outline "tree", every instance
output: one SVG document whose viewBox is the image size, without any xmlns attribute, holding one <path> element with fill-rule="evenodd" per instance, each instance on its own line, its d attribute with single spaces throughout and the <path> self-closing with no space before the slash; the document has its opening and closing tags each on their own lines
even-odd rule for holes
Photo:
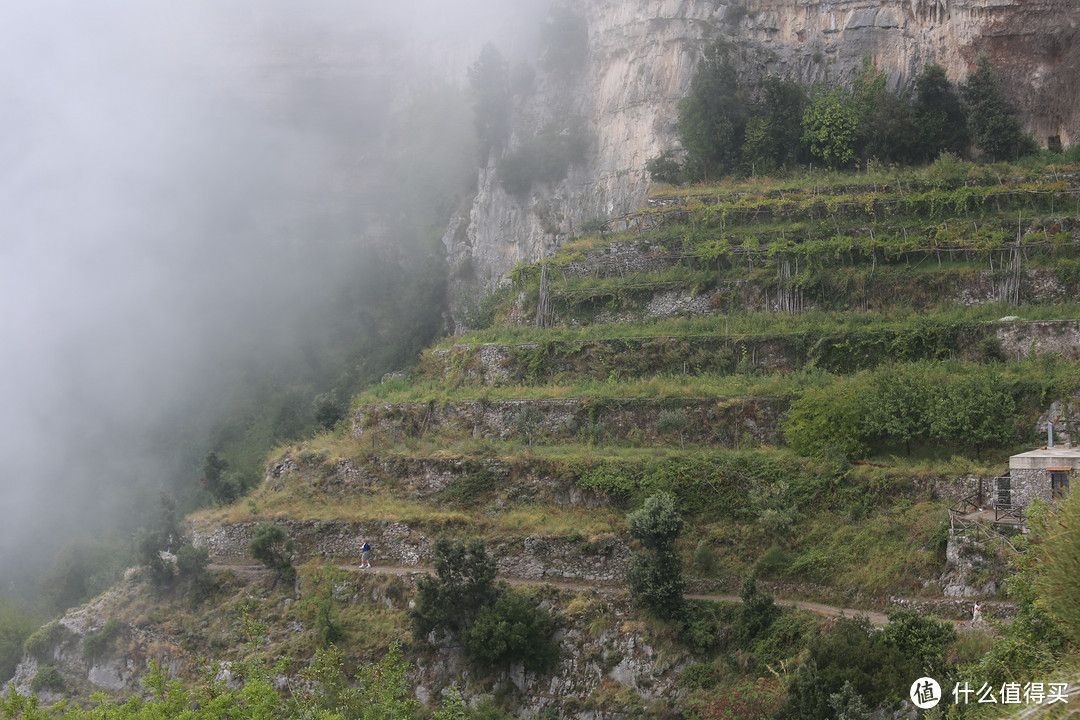
<svg viewBox="0 0 1080 720">
<path fill-rule="evenodd" d="M 831 695 L 845 696 L 844 705 L 850 707 L 855 704 L 854 696 L 858 695 L 866 706 L 874 707 L 904 698 L 913 679 L 921 676 L 921 663 L 904 655 L 901 650 L 887 642 L 883 633 L 876 632 L 865 617 L 853 619 L 840 619 L 833 629 L 814 638 L 807 647 L 807 657 L 789 686 L 788 703 L 782 716 L 794 720 L 815 720 L 834 716 L 830 703 Z M 843 689 L 850 682 L 850 690 Z"/>
<path fill-rule="evenodd" d="M 805 89 L 796 82 L 773 75 L 762 80 L 756 91 L 756 99 L 750 108 L 744 132 L 744 140 L 741 150 L 741 159 L 744 170 L 753 173 L 768 173 L 797 162 L 802 143 L 802 120 L 806 98 Z"/>
<path fill-rule="evenodd" d="M 1016 612 L 1010 623 L 994 629 L 1000 635 L 979 662 L 971 679 L 998 685 L 1006 681 L 1037 681 L 1061 670 L 1066 657 L 1074 657 L 1078 645 L 1077 626 L 1064 622 L 1077 616 L 1075 591 L 1078 576 L 1071 560 L 1077 554 L 1067 547 L 1076 543 L 1075 510 L 1067 509 L 1059 524 L 1041 523 L 1048 519 L 1032 513 L 1034 534 L 1048 537 L 1046 542 L 1029 546 L 1028 551 L 1014 556 L 1016 566 L 1005 582 L 1005 595 L 1015 606 Z"/>
<path fill-rule="evenodd" d="M 916 95 L 913 108 L 918 150 L 922 160 L 928 161 L 938 157 L 942 152 L 963 153 L 969 143 L 964 109 L 956 92 L 947 77 L 945 69 L 936 63 L 925 67 L 916 79 L 915 85 Z"/>
<path fill-rule="evenodd" d="M 315 630 L 320 646 L 325 647 L 332 646 L 344 637 L 344 629 L 340 620 L 340 615 L 334 595 L 336 588 L 346 581 L 345 571 L 329 563 L 312 563 L 307 566 L 308 571 L 302 576 L 301 591 L 301 598 L 298 604 L 298 608 L 309 625 Z"/>
<path fill-rule="evenodd" d="M 841 88 L 829 89 L 818 85 L 812 92 L 803 114 L 803 138 L 813 156 L 823 161 L 830 167 L 841 167 L 849 164 L 855 159 L 858 124 L 858 112 L 851 100 L 851 94 Z"/>
<path fill-rule="evenodd" d="M 292 539 L 288 537 L 286 530 L 281 525 L 265 522 L 257 527 L 249 544 L 249 554 L 255 559 L 260 561 L 267 567 L 277 572 L 279 578 L 292 579 L 295 575 L 295 569 L 292 564 L 294 545 Z"/>
<path fill-rule="evenodd" d="M 331 430 L 348 415 L 346 406 L 338 400 L 335 392 L 328 392 L 317 395 L 313 401 L 315 422 L 322 430 Z"/>
<path fill-rule="evenodd" d="M 183 592 L 195 601 L 201 600 L 213 590 L 215 586 L 207 570 L 210 559 L 209 549 L 205 547 L 196 547 L 189 545 L 184 545 L 177 549 L 176 567 Z"/>
<path fill-rule="evenodd" d="M 867 445 L 866 411 L 863 396 L 868 386 L 864 375 L 850 377 L 840 378 L 823 387 L 808 389 L 792 403 L 782 427 L 788 441 L 794 449 L 802 455 L 820 457 L 832 457 L 838 455 L 855 459 L 865 457 L 869 449 Z"/>
<path fill-rule="evenodd" d="M 886 74 L 880 71 L 874 64 L 871 56 L 867 54 L 863 59 L 861 68 L 855 72 L 850 97 L 851 104 L 856 114 L 855 138 L 856 154 L 863 159 L 869 157 L 876 140 L 875 133 L 880 133 L 878 109 L 888 93 Z"/>
<path fill-rule="evenodd" d="M 1074 645 L 1080 647 L 1080 575 L 1077 571 L 1080 566 L 1080 490 L 1073 490 L 1067 497 L 1059 501 L 1055 517 L 1047 522 L 1047 541 L 1038 547 L 1042 570 L 1038 583 L 1039 596 L 1044 599 L 1045 605 L 1059 621 L 1059 626 Z"/>
<path fill-rule="evenodd" d="M 682 617 L 685 609 L 684 597 L 686 582 L 682 568 L 682 560 L 674 546 L 683 525 L 683 520 L 676 507 L 674 498 L 668 493 L 658 493 L 648 498 L 642 508 L 628 515 L 628 523 L 631 536 L 638 540 L 644 548 L 644 552 L 636 552 L 632 555 L 628 575 L 628 584 L 632 595 L 651 612 L 662 619 L 674 620 Z"/>
<path fill-rule="evenodd" d="M 653 181 L 666 183 L 674 185 L 680 183 L 682 179 L 682 166 L 674 149 L 667 149 L 658 156 L 646 161 L 646 169 Z"/>
<path fill-rule="evenodd" d="M 772 157 L 777 166 L 787 166 L 796 162 L 802 145 L 802 119 L 807 97 L 805 88 L 795 81 L 774 76 L 768 76 L 761 84 L 761 99 L 757 107 L 761 116 L 767 119 L 767 132 L 773 148 Z"/>
<path fill-rule="evenodd" d="M 433 634 L 436 641 L 449 636 L 460 635 L 470 660 L 480 666 L 490 667 L 520 662 L 529 670 L 540 670 L 552 664 L 559 650 L 550 640 L 555 623 L 533 595 L 512 591 L 502 583 L 496 583 L 495 561 L 487 555 L 483 542 L 477 538 L 467 543 L 439 538 L 433 546 L 433 562 L 436 573 L 419 579 L 414 604 L 408 612 L 414 639 L 424 640 Z"/>
<path fill-rule="evenodd" d="M 748 576 L 744 580 L 740 593 L 742 603 L 738 609 L 735 626 L 735 632 L 741 647 L 748 648 L 754 639 L 768 630 L 780 613 L 780 608 L 775 605 L 773 596 L 759 590 L 754 576 Z"/>
<path fill-rule="evenodd" d="M 935 437 L 949 441 L 959 441 L 975 449 L 977 457 L 981 457 L 981 452 L 984 447 L 1006 443 L 1012 435 L 1015 402 L 1004 386 L 1000 373 L 996 370 L 979 368 L 949 382 L 933 407 L 932 432 Z"/>
<path fill-rule="evenodd" d="M 170 584 L 175 572 L 175 568 L 173 564 L 165 560 L 161 555 L 167 544 L 167 536 L 161 531 L 140 528 L 136 533 L 134 540 L 136 556 L 147 573 L 151 583 L 160 589 Z"/>
<path fill-rule="evenodd" d="M 957 639 L 956 629 L 952 624 L 928 617 L 913 609 L 895 609 L 888 613 L 889 623 L 882 631 L 882 639 L 885 644 L 898 650 L 915 665 L 919 666 L 924 674 L 940 675 L 945 668 L 947 647 Z"/>
<path fill-rule="evenodd" d="M 746 120 L 745 113 L 746 99 L 740 88 L 725 45 L 719 41 L 709 47 L 699 64 L 691 83 L 691 95 L 680 101 L 678 126 L 681 142 L 687 153 L 684 168 L 687 179 L 691 181 L 715 179 L 734 168 L 738 162 Z"/>
<path fill-rule="evenodd" d="M 1030 141 L 1025 139 L 1018 120 L 999 86 L 988 55 L 981 53 L 976 60 L 976 67 L 968 73 L 964 82 L 960 87 L 961 95 L 968 108 L 968 127 L 972 141 L 977 148 L 994 159 L 1006 159 L 1018 157 L 1030 151 Z"/>
<path fill-rule="evenodd" d="M 474 112 L 474 120 L 481 162 L 485 162 L 491 152 L 500 149 L 505 143 L 509 135 L 510 103 L 510 95 L 507 64 L 495 46 L 488 42 L 482 48 L 479 58 L 468 70 L 469 85 L 471 93 Z"/>
<path fill-rule="evenodd" d="M 226 504 L 236 499 L 240 493 L 240 487 L 235 477 L 226 473 L 230 466 L 228 461 L 216 452 L 212 451 L 205 456 L 203 464 L 203 476 L 201 481 L 214 499 L 220 503 Z"/>
<path fill-rule="evenodd" d="M 911 441 L 930 433 L 930 411 L 931 399 L 929 378 L 930 366 L 924 363 L 914 365 L 890 366 L 881 369 L 874 374 L 871 391 L 866 400 L 867 417 L 866 422 L 868 431 L 904 442 L 907 456 L 911 451 Z"/>
<path fill-rule="evenodd" d="M 507 590 L 502 592 L 494 604 L 480 611 L 474 622 L 464 633 L 465 646 L 470 659 L 481 665 L 492 667 L 504 666 L 519 661 L 528 670 L 538 671 L 549 667 L 558 656 L 558 646 L 550 640 L 556 622 L 540 607 L 537 598 L 530 594 Z"/>
<path fill-rule="evenodd" d="M 433 551 L 434 576 L 428 574 L 418 580 L 415 602 L 409 613 L 413 636 L 420 641 L 434 632 L 436 639 L 452 634 L 465 631 L 482 610 L 493 605 L 501 592 L 495 580 L 496 574 L 495 561 L 487 555 L 483 540 L 474 539 L 467 543 L 440 538 L 434 542 Z"/>
<path fill-rule="evenodd" d="M 671 551 L 683 527 L 684 521 L 677 509 L 674 497 L 669 493 L 658 493 L 649 497 L 641 508 L 628 516 L 628 523 L 631 536 L 638 540 L 646 549 L 664 552 Z"/>
<path fill-rule="evenodd" d="M 34 623 L 28 612 L 15 602 L 0 594 L 0 676 L 9 679 L 14 676 L 16 667 L 21 657 L 24 642 L 34 629 Z"/>
</svg>

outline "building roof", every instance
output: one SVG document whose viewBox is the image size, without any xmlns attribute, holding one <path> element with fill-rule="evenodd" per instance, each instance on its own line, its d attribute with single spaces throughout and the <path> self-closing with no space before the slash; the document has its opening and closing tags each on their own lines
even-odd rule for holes
<svg viewBox="0 0 1080 720">
<path fill-rule="evenodd" d="M 1063 445 L 1046 448 L 1042 448 L 1011 456 L 1009 461 L 1010 469 L 1080 469 L 1080 447 L 1067 447 Z"/>
</svg>

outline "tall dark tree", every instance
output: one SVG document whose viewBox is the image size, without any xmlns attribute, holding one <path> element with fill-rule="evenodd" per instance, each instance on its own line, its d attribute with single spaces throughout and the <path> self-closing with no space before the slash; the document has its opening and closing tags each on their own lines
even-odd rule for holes
<svg viewBox="0 0 1080 720">
<path fill-rule="evenodd" d="M 802 139 L 802 117 L 806 99 L 806 90 L 794 81 L 773 75 L 765 78 L 760 84 L 757 101 L 753 104 L 745 128 L 742 152 L 744 165 L 757 172 L 769 172 L 776 168 L 790 165 L 797 161 Z"/>
<path fill-rule="evenodd" d="M 481 162 L 485 162 L 491 151 L 502 147 L 509 135 L 510 104 L 511 98 L 507 63 L 494 45 L 488 42 L 482 48 L 479 58 L 468 70 L 469 85 L 472 96 L 475 124 Z"/>
<path fill-rule="evenodd" d="M 965 81 L 960 88 L 962 97 L 968 108 L 968 128 L 975 147 L 993 159 L 1011 159 L 1027 153 L 1030 149 L 1030 144 L 1025 137 L 1014 111 L 1000 88 L 989 58 L 985 53 L 977 57 L 975 69 L 968 73 Z"/>
<path fill-rule="evenodd" d="M 919 159 L 926 161 L 933 160 L 943 152 L 963 153 L 969 143 L 966 115 L 957 93 L 948 79 L 944 67 L 935 63 L 924 68 L 917 78 L 915 84 L 916 95 L 913 108 L 914 121 L 916 129 Z"/>
<path fill-rule="evenodd" d="M 871 57 L 867 55 L 860 70 L 855 76 L 852 91 L 852 101 L 857 111 L 856 141 L 856 153 L 862 161 L 875 158 L 886 161 L 909 162 L 915 153 L 916 135 L 910 101 L 907 92 L 894 92 L 889 89 L 887 75 L 875 66 Z"/>
<path fill-rule="evenodd" d="M 685 607 L 684 594 L 686 585 L 682 569 L 682 561 L 674 545 L 683 527 L 683 520 L 676 507 L 674 498 L 669 493 L 659 493 L 650 497 L 641 508 L 628 516 L 629 533 L 642 544 L 644 551 L 633 555 L 628 573 L 628 583 L 633 596 L 658 617 L 671 620 L 682 617 Z"/>
<path fill-rule="evenodd" d="M 717 42 L 708 48 L 698 67 L 692 80 L 690 96 L 680 101 L 678 129 L 683 146 L 687 154 L 684 168 L 687 179 L 691 181 L 714 179 L 733 169 L 738 162 L 746 123 L 746 98 L 741 90 L 724 44 Z"/>
<path fill-rule="evenodd" d="M 440 636 L 466 630 L 481 611 L 493 605 L 502 592 L 496 582 L 496 568 L 494 559 L 488 556 L 483 541 L 475 539 L 467 543 L 440 538 L 434 542 L 433 551 L 434 576 L 428 575 L 418 580 L 416 602 L 409 612 L 414 638 L 424 639 L 433 631 Z"/>
</svg>

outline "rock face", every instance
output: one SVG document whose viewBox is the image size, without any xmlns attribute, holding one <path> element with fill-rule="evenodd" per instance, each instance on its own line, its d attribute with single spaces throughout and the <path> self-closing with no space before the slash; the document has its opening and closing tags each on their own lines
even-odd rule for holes
<svg viewBox="0 0 1080 720">
<path fill-rule="evenodd" d="M 677 144 L 677 101 L 688 94 L 695 66 L 703 48 L 715 37 L 724 36 L 737 51 L 731 54 L 743 76 L 783 75 L 804 82 L 846 82 L 868 54 L 895 86 L 910 82 L 927 63 L 941 63 L 954 82 L 963 78 L 980 52 L 989 53 L 1004 89 L 1014 101 L 1024 127 L 1044 146 L 1051 135 L 1070 146 L 1080 136 L 1080 6 L 1070 0 L 753 0 L 725 5 L 711 0 L 588 0 L 575 7 L 588 27 L 588 54 L 575 72 L 548 72 L 541 62 L 532 88 L 515 96 L 511 137 L 503 155 L 550 126 L 578 118 L 588 140 L 588 150 L 559 182 L 535 185 L 526 196 L 512 196 L 503 189 L 497 168 L 500 153 L 493 153 L 480 175 L 478 192 L 467 216 L 457 216 L 443 239 L 456 277 L 451 289 L 460 308 L 482 291 L 497 285 L 515 264 L 544 258 L 589 220 L 613 220 L 643 204 L 649 185 L 645 162 Z"/>
</svg>

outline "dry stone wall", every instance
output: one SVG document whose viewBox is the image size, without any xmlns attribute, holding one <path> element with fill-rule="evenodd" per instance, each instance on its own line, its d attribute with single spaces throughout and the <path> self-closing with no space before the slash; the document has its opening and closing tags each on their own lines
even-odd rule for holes
<svg viewBox="0 0 1080 720">
<path fill-rule="evenodd" d="M 531 580 L 557 579 L 578 580 L 601 583 L 621 581 L 625 577 L 630 555 L 628 546 L 611 533 L 594 537 L 534 536 L 502 541 L 489 546 L 489 553 L 496 560 L 499 574 Z M 278 522 L 293 540 L 298 561 L 314 558 L 335 559 L 348 562 L 359 558 L 361 544 L 366 539 L 373 548 L 373 564 L 416 567 L 430 563 L 434 536 L 423 530 L 396 522 L 373 523 L 282 520 Z M 194 528 L 191 533 L 193 546 L 208 548 L 213 558 L 228 561 L 250 560 L 248 547 L 260 522 L 226 524 L 205 534 Z"/>
<path fill-rule="evenodd" d="M 359 407 L 354 419 L 353 436 L 358 439 L 372 436 L 395 438 L 418 437 L 429 431 L 464 434 L 479 437 L 528 439 L 529 431 L 538 442 L 571 440 L 585 433 L 596 432 L 618 441 L 658 442 L 671 440 L 661 437 L 655 428 L 660 414 L 666 410 L 684 410 L 687 420 L 683 440 L 730 446 L 746 444 L 777 444 L 780 432 L 779 423 L 787 405 L 784 399 L 754 397 L 704 400 L 684 399 L 659 401 L 631 398 L 596 400 L 569 398 L 530 400 L 487 400 L 429 403 L 370 404 Z M 521 430 L 520 419 L 528 407 L 538 412 L 532 431 Z"/>
<path fill-rule="evenodd" d="M 268 466 L 263 487 L 270 491 L 282 491 L 290 480 L 297 478 L 306 486 L 325 496 L 342 498 L 348 495 L 367 494 L 378 488 L 388 490 L 397 496 L 415 500 L 441 496 L 465 481 L 477 492 L 495 491 L 494 506 L 498 508 L 507 503 L 541 502 L 557 506 L 605 507 L 610 503 L 607 497 L 582 488 L 572 478 L 565 475 L 556 467 L 539 461 L 509 462 L 495 458 L 477 459 L 416 458 L 396 456 L 380 456 L 365 462 L 346 459 L 329 462 L 314 460 L 299 463 L 290 455 Z M 478 476 L 487 480 L 488 488 L 478 488 L 472 481 Z M 349 472 L 342 473 L 342 468 L 350 468 Z"/>
</svg>

